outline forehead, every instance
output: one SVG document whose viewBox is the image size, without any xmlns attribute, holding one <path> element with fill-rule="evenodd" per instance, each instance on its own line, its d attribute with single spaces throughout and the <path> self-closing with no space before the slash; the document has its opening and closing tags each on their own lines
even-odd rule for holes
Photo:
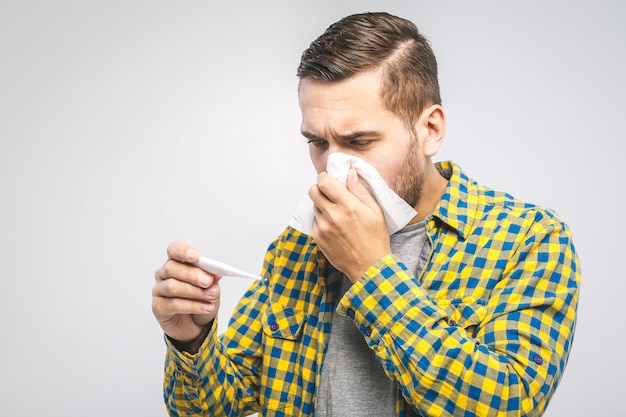
<svg viewBox="0 0 626 417">
<path fill-rule="evenodd" d="M 299 93 L 299 100 L 301 107 L 316 106 L 326 107 L 329 106 L 353 106 L 360 103 L 370 105 L 381 103 L 380 91 L 381 79 L 379 71 L 368 71 L 366 72 L 361 72 L 349 78 L 343 80 L 330 82 L 316 80 L 309 77 L 303 78 L 300 82 L 298 91 Z"/>
<path fill-rule="evenodd" d="M 299 90 L 299 102 L 302 115 L 302 130 L 313 132 L 328 129 L 339 131 L 365 129 L 370 130 L 375 126 L 384 126 L 397 117 L 386 108 L 382 100 L 380 92 L 381 80 L 379 72 L 373 71 L 360 73 L 347 79 L 335 82 L 323 82 L 308 78 L 301 79 Z"/>
</svg>

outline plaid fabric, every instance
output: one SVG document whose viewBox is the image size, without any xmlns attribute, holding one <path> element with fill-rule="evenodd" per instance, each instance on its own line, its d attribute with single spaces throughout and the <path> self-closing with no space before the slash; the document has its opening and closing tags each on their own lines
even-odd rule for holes
<svg viewBox="0 0 626 417">
<path fill-rule="evenodd" d="M 551 211 L 521 202 L 508 195 L 475 184 L 452 161 L 438 164 L 439 171 L 451 180 L 436 210 L 426 220 L 427 233 L 433 245 L 427 266 L 419 277 L 413 276 L 399 260 L 391 255 L 378 260 L 338 303 L 337 310 L 353 319 L 389 376 L 398 385 L 397 416 L 406 416 L 407 402 L 421 416 L 541 416 L 562 376 L 572 343 L 581 273 L 568 227 Z M 261 416 L 313 416 L 325 348 L 329 339 L 333 295 L 337 292 L 339 273 L 324 259 L 311 238 L 289 228 L 268 249 L 263 270 L 264 281 L 253 284 L 239 304 L 224 335 L 210 334 L 196 356 L 179 352 L 168 342 L 164 388 L 167 409 L 172 416 L 242 416 L 258 411 Z"/>
</svg>

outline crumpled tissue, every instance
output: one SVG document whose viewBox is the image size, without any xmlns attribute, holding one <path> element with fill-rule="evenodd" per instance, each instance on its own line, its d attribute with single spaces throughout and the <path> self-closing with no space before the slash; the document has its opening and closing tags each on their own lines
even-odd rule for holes
<svg viewBox="0 0 626 417">
<path fill-rule="evenodd" d="M 376 169 L 358 157 L 338 152 L 328 155 L 326 171 L 345 185 L 349 169 L 355 168 L 361 182 L 375 198 L 383 211 L 390 235 L 398 231 L 408 224 L 417 214 L 416 210 L 393 191 L 379 174 Z M 291 227 L 307 235 L 311 235 L 314 216 L 314 205 L 308 194 L 298 203 L 289 223 Z"/>
</svg>

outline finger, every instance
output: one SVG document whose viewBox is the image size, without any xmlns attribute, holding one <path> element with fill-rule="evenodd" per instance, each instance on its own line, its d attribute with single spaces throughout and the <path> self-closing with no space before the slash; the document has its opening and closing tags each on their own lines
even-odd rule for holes
<svg viewBox="0 0 626 417">
<path fill-rule="evenodd" d="M 318 175 L 318 188 L 323 195 L 330 201 L 338 205 L 348 205 L 356 203 L 358 198 L 347 188 L 347 182 L 345 185 L 334 177 L 324 172 L 323 172 Z M 356 176 L 356 170 L 352 169 L 350 170 L 354 171 L 352 175 Z M 351 178 L 352 183 L 359 179 Z"/>
<path fill-rule="evenodd" d="M 167 279 L 157 283 L 153 288 L 153 297 L 177 298 L 181 298 L 203 302 L 214 303 L 219 301 L 220 297 L 220 290 L 219 285 L 215 284 L 207 288 L 200 288 L 194 285 L 174 279 Z"/>
<path fill-rule="evenodd" d="M 323 172 L 318 175 L 318 183 L 310 187 L 309 192 L 309 196 L 313 202 L 315 207 L 324 215 L 326 215 L 334 210 L 337 205 L 342 203 L 342 198 L 340 194 L 346 195 L 350 198 L 354 199 L 346 189 L 344 185 L 335 178 L 324 172 Z"/>
<path fill-rule="evenodd" d="M 360 180 L 357 173 L 356 169 L 351 168 L 348 173 L 346 184 L 346 188 L 363 203 L 370 207 L 378 206 L 377 202 L 370 192 Z"/>
<path fill-rule="evenodd" d="M 183 315 L 198 314 L 203 315 L 215 313 L 218 307 L 218 302 L 205 302 L 196 300 L 181 298 L 155 297 L 153 299 L 152 309 L 155 315 L 158 319 L 163 320 L 179 315 Z"/>
<path fill-rule="evenodd" d="M 315 211 L 319 211 L 323 212 L 327 211 L 329 207 L 335 204 L 328 199 L 326 195 L 322 192 L 317 184 L 315 184 L 309 188 L 309 196 L 313 202 Z"/>
<path fill-rule="evenodd" d="M 200 253 L 199 249 L 194 246 L 184 242 L 177 241 L 170 244 L 167 249 L 168 259 L 176 260 L 182 262 L 193 263 L 199 261 Z"/>
<path fill-rule="evenodd" d="M 314 204 L 313 207 L 313 220 L 312 229 L 314 236 L 319 231 L 334 227 L 335 223 L 340 221 L 341 212 L 338 205 L 329 200 L 319 189 L 317 186 L 313 186 L 311 192 L 310 196 Z"/>
<path fill-rule="evenodd" d="M 345 190 L 345 186 L 335 178 L 325 172 L 318 173 L 317 184 L 317 188 L 320 193 L 324 196 L 324 198 L 333 203 L 338 203 L 340 198 L 340 194 Z"/>
<path fill-rule="evenodd" d="M 220 279 L 220 275 L 211 274 L 195 266 L 173 260 L 168 260 L 164 265 L 156 270 L 155 275 L 157 281 L 161 280 L 174 279 L 194 285 L 201 288 L 208 288 Z"/>
</svg>

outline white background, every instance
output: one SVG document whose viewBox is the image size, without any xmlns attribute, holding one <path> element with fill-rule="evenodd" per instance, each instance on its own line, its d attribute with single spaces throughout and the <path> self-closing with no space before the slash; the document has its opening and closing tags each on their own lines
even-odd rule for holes
<svg viewBox="0 0 626 417">
<path fill-rule="evenodd" d="M 583 271 L 578 327 L 570 363 L 546 416 L 623 416 L 623 376 L 626 371 L 621 304 L 626 290 L 620 243 L 625 237 L 620 216 L 625 177 L 618 164 L 623 160 L 626 83 L 626 3 L 618 1 L 431 2 L 417 1 L 373 2 L 360 1 L 270 2 L 242 1 L 0 1 L 0 416 L 165 416 L 161 392 L 164 345 L 150 308 L 153 271 L 164 261 L 166 244 L 178 238 L 197 244 L 205 254 L 258 273 L 266 247 L 286 224 L 293 209 L 315 178 L 299 128 L 295 72 L 302 50 L 331 23 L 350 13 L 383 9 L 413 20 L 431 41 L 439 61 L 442 93 L 449 120 L 447 139 L 438 159 L 454 159 L 478 181 L 556 210 L 572 227 Z M 224 280 L 223 324 L 248 282 L 231 277 Z"/>
</svg>

